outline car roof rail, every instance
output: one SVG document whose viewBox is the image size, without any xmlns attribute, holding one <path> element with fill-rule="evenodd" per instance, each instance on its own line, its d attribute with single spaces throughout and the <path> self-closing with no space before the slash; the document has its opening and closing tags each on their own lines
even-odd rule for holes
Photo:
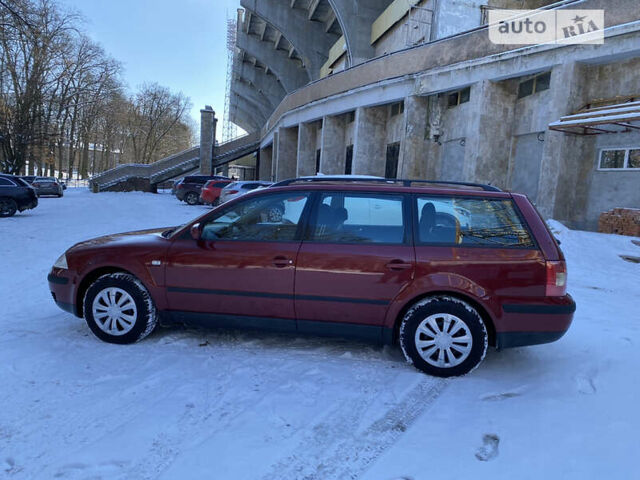
<svg viewBox="0 0 640 480">
<path fill-rule="evenodd" d="M 485 191 L 498 192 L 503 192 L 500 188 L 492 185 L 486 184 L 468 182 L 446 181 L 424 180 L 380 178 L 370 177 L 360 177 L 348 178 L 341 176 L 337 176 L 323 175 L 325 176 L 305 177 L 294 178 L 281 181 L 272 185 L 274 187 L 287 186 L 296 183 L 331 182 L 379 182 L 389 184 L 396 184 L 401 183 L 404 187 L 409 187 L 413 184 L 442 185 L 448 185 L 470 187 L 479 188 Z"/>
</svg>

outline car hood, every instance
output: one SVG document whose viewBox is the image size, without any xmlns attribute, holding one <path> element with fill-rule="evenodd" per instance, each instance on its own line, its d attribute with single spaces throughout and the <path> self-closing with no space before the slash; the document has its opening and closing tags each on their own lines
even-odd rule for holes
<svg viewBox="0 0 640 480">
<path fill-rule="evenodd" d="M 83 250 L 108 247 L 143 246 L 148 246 L 165 240 L 162 233 L 174 227 L 166 227 L 164 228 L 159 228 L 143 230 L 107 235 L 84 241 L 77 244 L 70 248 L 67 252 L 77 252 Z"/>
</svg>

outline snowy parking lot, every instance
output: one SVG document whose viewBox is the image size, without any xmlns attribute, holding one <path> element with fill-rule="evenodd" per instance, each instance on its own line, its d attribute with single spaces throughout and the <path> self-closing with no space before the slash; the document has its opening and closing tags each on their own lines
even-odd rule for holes
<svg viewBox="0 0 640 480">
<path fill-rule="evenodd" d="M 68 189 L 64 198 L 41 198 L 39 208 L 0 221 L 1 296 L 0 327 L 0 478 L 34 479 L 192 479 L 444 479 L 637 478 L 640 376 L 640 264 L 626 262 L 619 255 L 640 256 L 640 249 L 630 238 L 569 230 L 551 221 L 568 261 L 569 289 L 579 307 L 568 335 L 553 344 L 489 353 L 482 366 L 466 377 L 447 380 L 434 379 L 416 371 L 405 362 L 399 348 L 379 347 L 350 341 L 236 331 L 161 329 L 140 343 L 126 347 L 102 343 L 91 334 L 84 321 L 58 309 L 50 297 L 46 276 L 52 264 L 63 251 L 78 241 L 109 233 L 180 224 L 205 211 L 205 206 L 190 207 L 168 194 L 116 193 L 91 194 L 85 189 Z"/>
</svg>

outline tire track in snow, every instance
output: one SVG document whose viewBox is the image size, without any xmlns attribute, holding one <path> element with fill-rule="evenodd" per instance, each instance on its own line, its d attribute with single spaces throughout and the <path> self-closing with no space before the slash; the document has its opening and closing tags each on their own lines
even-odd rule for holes
<svg viewBox="0 0 640 480">
<path fill-rule="evenodd" d="M 357 479 L 384 451 L 397 442 L 399 438 L 419 416 L 428 410 L 448 385 L 447 379 L 424 378 L 420 382 L 381 418 L 375 421 L 358 433 L 356 429 L 364 410 L 348 402 L 326 416 L 324 421 L 314 426 L 311 433 L 305 436 L 293 453 L 272 466 L 271 470 L 262 480 L 277 480 L 298 479 L 311 480 L 332 478 L 349 479 Z"/>
</svg>

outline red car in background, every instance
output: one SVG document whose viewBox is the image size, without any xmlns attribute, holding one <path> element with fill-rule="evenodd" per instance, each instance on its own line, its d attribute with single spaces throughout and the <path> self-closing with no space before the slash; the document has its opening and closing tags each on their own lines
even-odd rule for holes
<svg viewBox="0 0 640 480">
<path fill-rule="evenodd" d="M 233 181 L 229 180 L 219 180 L 217 179 L 208 181 L 203 187 L 200 196 L 200 202 L 204 204 L 211 205 L 216 205 L 219 201 L 220 196 L 222 189 L 228 185 Z"/>
</svg>

